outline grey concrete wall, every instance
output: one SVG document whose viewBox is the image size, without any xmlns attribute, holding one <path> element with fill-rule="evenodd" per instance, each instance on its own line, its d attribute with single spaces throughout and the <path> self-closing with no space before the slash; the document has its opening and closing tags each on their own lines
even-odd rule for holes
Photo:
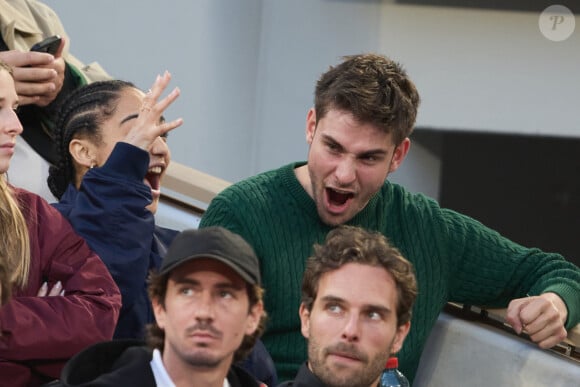
<svg viewBox="0 0 580 387">
<path fill-rule="evenodd" d="M 169 115 L 184 117 L 186 123 L 168 139 L 175 160 L 232 182 L 306 156 L 307 150 L 304 138 L 304 117 L 312 102 L 313 85 L 318 76 L 343 55 L 374 50 L 389 55 L 405 65 L 424 97 L 417 125 L 438 129 L 506 131 L 519 133 L 580 136 L 580 125 L 577 111 L 580 104 L 580 19 L 576 17 L 577 30 L 564 42 L 552 42 L 542 35 L 538 27 L 539 14 L 534 12 L 507 12 L 439 7 L 394 5 L 392 1 L 352 0 L 198 0 L 141 1 L 131 0 L 68 1 L 46 0 L 59 14 L 72 38 L 72 50 L 85 61 L 98 60 L 115 76 L 133 81 L 146 89 L 157 73 L 169 68 L 184 93 Z M 419 146 L 414 146 L 406 163 L 392 178 L 402 181 L 413 190 L 436 195 L 439 170 L 438 160 Z"/>
</svg>

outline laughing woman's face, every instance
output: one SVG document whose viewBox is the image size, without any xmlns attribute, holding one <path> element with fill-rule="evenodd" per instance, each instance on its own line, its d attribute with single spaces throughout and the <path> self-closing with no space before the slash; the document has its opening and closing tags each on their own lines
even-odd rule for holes
<svg viewBox="0 0 580 387">
<path fill-rule="evenodd" d="M 120 97 L 117 103 L 115 111 L 108 119 L 103 122 L 100 129 L 100 144 L 94 144 L 93 154 L 94 160 L 97 166 L 102 166 L 109 157 L 117 142 L 124 141 L 130 129 L 134 126 L 141 109 L 145 95 L 143 92 L 135 88 L 126 88 L 120 93 Z M 170 161 L 170 152 L 165 137 L 158 137 L 153 143 L 149 150 L 150 159 L 148 171 L 143 182 L 151 188 L 152 202 L 147 208 L 155 214 L 158 206 L 160 195 L 160 182 L 166 171 Z"/>
</svg>

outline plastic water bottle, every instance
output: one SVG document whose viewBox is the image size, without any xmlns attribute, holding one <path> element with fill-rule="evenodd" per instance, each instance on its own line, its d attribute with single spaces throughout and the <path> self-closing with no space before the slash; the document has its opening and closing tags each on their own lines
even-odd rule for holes
<svg viewBox="0 0 580 387">
<path fill-rule="evenodd" d="M 385 369 L 382 373 L 380 380 L 379 387 L 409 387 L 410 385 L 408 380 L 398 369 L 398 357 L 392 357 L 388 359 Z"/>
</svg>

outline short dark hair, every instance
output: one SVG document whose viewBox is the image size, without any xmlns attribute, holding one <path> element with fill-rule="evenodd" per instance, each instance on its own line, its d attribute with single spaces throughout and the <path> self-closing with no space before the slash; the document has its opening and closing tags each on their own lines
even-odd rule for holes
<svg viewBox="0 0 580 387">
<path fill-rule="evenodd" d="M 251 351 L 259 337 L 263 334 L 266 326 L 267 314 L 264 310 L 257 328 L 252 335 L 245 335 L 240 346 L 235 352 L 233 362 L 243 361 Z M 152 272 L 149 277 L 148 293 L 151 300 L 157 300 L 164 309 L 167 290 L 167 286 L 171 272 L 162 275 L 154 272 Z M 147 343 L 150 348 L 154 349 L 158 349 L 163 352 L 165 337 L 165 332 L 155 322 L 147 326 Z M 264 289 L 258 285 L 253 285 L 246 282 L 246 288 L 249 300 L 249 306 L 248 313 L 257 304 L 263 300 Z"/>
<path fill-rule="evenodd" d="M 102 142 L 100 126 L 109 117 L 114 114 L 122 91 L 128 88 L 137 88 L 132 83 L 119 80 L 107 80 L 93 83 L 80 87 L 72 92 L 63 100 L 58 111 L 54 136 L 57 150 L 57 162 L 49 168 L 48 185 L 51 191 L 56 198 L 60 199 L 70 183 L 75 183 L 76 173 L 69 149 L 70 142 L 75 138 L 88 138 L 97 145 Z"/>
<path fill-rule="evenodd" d="M 412 307 L 417 295 L 417 284 L 412 264 L 404 258 L 398 250 L 390 244 L 385 236 L 377 232 L 368 231 L 358 227 L 342 225 L 329 232 L 323 244 L 314 246 L 314 254 L 307 259 L 302 285 L 302 302 L 308 310 L 311 310 L 318 293 L 319 281 L 323 274 L 336 270 L 349 263 L 356 263 L 384 268 L 393 277 L 397 291 L 397 325 L 400 326 L 410 321 L 412 313 Z"/>
<path fill-rule="evenodd" d="M 318 79 L 315 90 L 315 106 L 317 122 L 324 117 L 329 110 L 335 109 L 351 113 L 360 123 L 369 123 L 379 128 L 386 133 L 392 133 L 394 144 L 398 145 L 411 134 L 416 118 L 420 99 L 417 89 L 400 64 L 382 55 L 370 53 L 343 57 L 343 62 L 331 68 Z"/>
</svg>

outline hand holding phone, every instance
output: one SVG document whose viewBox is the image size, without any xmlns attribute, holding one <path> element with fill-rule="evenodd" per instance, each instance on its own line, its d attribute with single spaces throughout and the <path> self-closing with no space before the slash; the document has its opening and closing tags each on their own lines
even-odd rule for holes
<svg viewBox="0 0 580 387">
<path fill-rule="evenodd" d="M 15 78 L 18 73 L 18 81 L 17 92 L 23 104 L 34 104 L 42 107 L 46 106 L 55 100 L 62 88 L 64 83 L 66 65 L 64 60 L 61 56 L 62 48 L 65 39 L 58 35 L 53 35 L 32 46 L 30 50 L 32 52 L 47 53 L 53 56 L 52 60 L 48 62 L 50 58 L 45 55 L 27 55 L 31 58 L 27 68 L 30 70 L 15 72 Z M 42 64 L 40 61 L 46 61 Z"/>
<path fill-rule="evenodd" d="M 61 44 L 62 39 L 58 34 L 53 36 L 49 37 L 36 44 L 31 47 L 30 51 L 49 53 L 50 54 L 55 55 L 59 48 Z"/>
</svg>

